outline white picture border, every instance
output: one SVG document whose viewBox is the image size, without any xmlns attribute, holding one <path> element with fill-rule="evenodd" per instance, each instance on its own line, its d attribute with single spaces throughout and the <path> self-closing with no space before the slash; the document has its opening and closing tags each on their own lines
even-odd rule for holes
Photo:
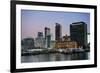
<svg viewBox="0 0 100 73">
<path fill-rule="evenodd" d="M 23 5 L 17 4 L 16 7 L 16 69 L 32 68 L 49 67 L 53 67 L 57 66 L 55 67 L 60 66 L 71 66 L 75 65 L 73 66 L 78 65 L 87 65 L 94 64 L 94 9 L 80 8 L 63 7 L 59 7 L 45 6 L 30 5 Z M 52 62 L 39 62 L 25 63 L 21 63 L 21 9 L 32 10 L 38 10 L 53 11 L 57 11 L 72 12 L 79 12 L 90 13 L 90 44 L 91 42 L 90 47 L 90 59 L 88 60 L 78 60 L 66 61 Z"/>
</svg>

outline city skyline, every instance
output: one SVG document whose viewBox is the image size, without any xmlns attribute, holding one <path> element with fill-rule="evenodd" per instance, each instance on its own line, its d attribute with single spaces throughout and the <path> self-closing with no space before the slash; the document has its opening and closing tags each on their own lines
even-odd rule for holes
<svg viewBox="0 0 100 73">
<path fill-rule="evenodd" d="M 32 37 L 30 38 L 35 38 L 37 37 L 37 33 L 39 32 L 43 32 L 43 36 L 44 36 L 45 28 L 46 27 L 50 28 L 52 30 L 50 30 L 53 41 L 55 38 L 55 27 L 56 23 L 59 23 L 62 27 L 62 36 L 66 35 L 64 34 L 70 35 L 70 24 L 72 24 L 74 22 L 84 21 L 87 25 L 87 29 L 89 33 L 90 31 L 90 14 L 88 13 L 70 12 L 56 12 L 46 11 L 42 11 L 26 10 L 22 10 L 21 13 L 21 18 L 22 28 L 21 26 L 22 30 L 21 35 L 22 35 L 22 39 L 25 38 Z"/>
</svg>

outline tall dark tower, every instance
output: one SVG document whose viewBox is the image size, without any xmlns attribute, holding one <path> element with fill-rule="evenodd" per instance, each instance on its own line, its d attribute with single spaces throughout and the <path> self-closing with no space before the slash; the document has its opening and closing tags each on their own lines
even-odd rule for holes
<svg viewBox="0 0 100 73">
<path fill-rule="evenodd" d="M 76 22 L 71 24 L 70 25 L 70 34 L 71 40 L 76 41 L 77 42 L 79 46 L 84 47 L 87 45 L 87 24 L 84 22 Z"/>
<path fill-rule="evenodd" d="M 60 24 L 58 23 L 56 23 L 55 30 L 55 39 L 56 41 L 60 41 L 62 36 L 62 29 Z"/>
<path fill-rule="evenodd" d="M 50 32 L 50 28 L 46 27 L 45 28 L 45 35 L 46 47 L 49 48 L 50 48 L 51 36 Z"/>
<path fill-rule="evenodd" d="M 50 28 L 46 27 L 45 28 L 45 40 L 47 36 L 50 35 Z"/>
</svg>

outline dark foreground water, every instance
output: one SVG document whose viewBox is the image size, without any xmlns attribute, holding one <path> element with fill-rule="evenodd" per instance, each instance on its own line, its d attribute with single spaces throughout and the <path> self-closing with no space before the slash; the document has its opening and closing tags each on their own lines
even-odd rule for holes
<svg viewBox="0 0 100 73">
<path fill-rule="evenodd" d="M 89 52 L 82 52 L 84 53 L 80 53 L 66 54 L 57 53 L 45 54 L 34 55 L 28 56 L 21 56 L 21 61 L 22 63 L 35 62 L 42 62 L 55 61 L 63 61 L 76 60 L 85 60 L 89 59 Z"/>
</svg>

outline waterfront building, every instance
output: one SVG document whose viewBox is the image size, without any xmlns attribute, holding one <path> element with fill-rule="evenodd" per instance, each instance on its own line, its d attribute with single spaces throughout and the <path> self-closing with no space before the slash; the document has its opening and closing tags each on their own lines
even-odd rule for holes
<svg viewBox="0 0 100 73">
<path fill-rule="evenodd" d="M 77 42 L 73 41 L 60 41 L 55 43 L 55 48 L 58 49 L 68 49 L 73 48 L 74 49 L 79 48 L 77 44 Z"/>
<path fill-rule="evenodd" d="M 77 22 L 70 24 L 70 36 L 72 41 L 76 41 L 78 44 L 80 46 L 85 48 L 85 47 L 87 44 L 87 24 L 84 22 Z"/>
<path fill-rule="evenodd" d="M 55 47 L 55 41 L 53 40 L 51 40 L 50 47 L 52 49 L 56 48 Z"/>
<path fill-rule="evenodd" d="M 60 24 L 58 23 L 56 23 L 55 30 L 55 39 L 56 41 L 60 41 L 62 37 L 62 28 Z"/>
<path fill-rule="evenodd" d="M 65 37 L 64 35 L 62 41 L 56 41 L 55 44 L 55 48 L 58 49 L 67 49 L 74 48 L 72 49 L 79 48 L 78 44 L 76 43 L 78 42 L 72 41 L 71 41 L 69 36 L 66 35 Z"/>
<path fill-rule="evenodd" d="M 34 48 L 34 38 L 24 38 L 23 40 L 22 38 L 21 45 L 22 50 L 34 49 L 32 48 Z"/>
<path fill-rule="evenodd" d="M 36 48 L 45 48 L 45 38 L 43 37 L 43 33 L 42 32 L 38 32 L 38 34 L 37 39 L 36 37 L 34 42 L 36 43 L 34 44 Z"/>
<path fill-rule="evenodd" d="M 46 43 L 45 47 L 47 48 L 50 48 L 51 39 L 50 28 L 46 27 L 45 28 L 45 45 Z"/>
</svg>

